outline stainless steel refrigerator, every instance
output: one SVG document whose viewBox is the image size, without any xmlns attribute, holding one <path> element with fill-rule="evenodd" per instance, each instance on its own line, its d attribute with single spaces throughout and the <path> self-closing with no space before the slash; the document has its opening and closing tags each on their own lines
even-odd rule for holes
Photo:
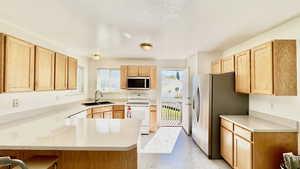
<svg viewBox="0 0 300 169">
<path fill-rule="evenodd" d="M 193 90 L 192 113 L 192 136 L 194 141 L 199 147 L 208 157 L 212 159 L 216 159 L 221 158 L 220 153 L 220 115 L 247 115 L 249 111 L 249 95 L 245 94 L 235 93 L 235 73 L 225 73 L 225 74 L 213 75 L 200 75 L 193 77 Z"/>
</svg>

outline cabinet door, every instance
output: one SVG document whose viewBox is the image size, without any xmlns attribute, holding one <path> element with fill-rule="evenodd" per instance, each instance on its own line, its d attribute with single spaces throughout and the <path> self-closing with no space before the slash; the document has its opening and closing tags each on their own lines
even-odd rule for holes
<svg viewBox="0 0 300 169">
<path fill-rule="evenodd" d="M 151 105 L 150 108 L 150 132 L 155 132 L 157 129 L 157 114 L 156 105 Z"/>
<path fill-rule="evenodd" d="M 235 67 L 234 62 L 234 56 L 230 56 L 228 57 L 224 57 L 222 60 L 222 73 L 234 72 L 235 71 L 234 68 Z"/>
<path fill-rule="evenodd" d="M 127 72 L 127 66 L 123 65 L 120 67 L 120 72 L 121 70 L 120 75 L 120 88 L 123 89 L 127 89 L 127 75 L 128 77 Z"/>
<path fill-rule="evenodd" d="M 5 92 L 22 92 L 33 91 L 34 89 L 34 59 L 35 54 L 34 45 L 10 36 L 6 36 L 6 40 L 5 61 Z"/>
<path fill-rule="evenodd" d="M 102 112 L 96 112 L 92 114 L 92 117 L 96 119 L 100 119 L 99 118 L 103 119 L 104 117 L 104 113 Z"/>
<path fill-rule="evenodd" d="M 124 119 L 125 115 L 124 111 L 120 110 L 122 111 L 118 110 L 116 111 L 114 111 L 113 114 L 113 118 L 116 119 Z"/>
<path fill-rule="evenodd" d="M 252 169 L 252 143 L 249 142 L 240 137 L 235 135 L 234 138 L 234 169 Z"/>
<path fill-rule="evenodd" d="M 219 59 L 220 60 L 213 61 L 211 64 L 211 73 L 214 74 L 220 74 L 222 69 L 221 70 L 222 66 L 221 68 L 222 63 L 221 65 L 221 60 Z"/>
<path fill-rule="evenodd" d="M 0 33 L 0 92 L 1 94 L 4 90 L 4 52 L 5 50 L 4 48 L 5 44 L 4 46 L 5 40 L 5 35 Z"/>
<path fill-rule="evenodd" d="M 55 90 L 66 90 L 68 86 L 67 85 L 68 80 L 67 76 L 68 72 L 68 57 L 64 55 L 57 53 L 56 52 L 55 67 Z"/>
<path fill-rule="evenodd" d="M 151 68 L 150 66 L 139 66 L 139 76 L 144 77 L 149 77 L 150 76 Z"/>
<path fill-rule="evenodd" d="M 104 118 L 107 119 L 112 119 L 113 118 L 112 111 L 106 111 L 108 112 L 104 112 Z"/>
<path fill-rule="evenodd" d="M 55 56 L 55 52 L 49 50 L 41 47 L 36 47 L 36 51 L 35 70 L 35 90 L 38 91 L 45 91 L 54 90 L 54 77 Z"/>
<path fill-rule="evenodd" d="M 154 89 L 155 88 L 157 87 L 157 67 L 155 66 L 151 66 L 150 71 L 150 88 Z"/>
<path fill-rule="evenodd" d="M 272 46 L 272 42 L 269 42 L 254 48 L 251 51 L 251 93 L 258 94 L 267 94 L 272 95 L 273 91 L 273 63 Z"/>
<path fill-rule="evenodd" d="M 223 127 L 221 127 L 220 134 L 220 153 L 223 158 L 232 166 L 233 166 L 233 134 L 232 132 L 228 130 Z"/>
<path fill-rule="evenodd" d="M 68 60 L 68 89 L 72 89 L 73 90 L 77 89 L 77 72 L 78 66 L 77 59 L 76 59 L 69 57 Z"/>
<path fill-rule="evenodd" d="M 139 66 L 132 65 L 128 65 L 130 66 L 127 66 L 127 76 L 132 77 L 138 77 L 139 75 Z"/>
<path fill-rule="evenodd" d="M 246 50 L 248 51 L 242 52 L 240 53 L 235 56 L 235 61 L 236 77 L 235 82 L 236 80 L 236 92 L 245 93 L 250 93 L 250 50 Z"/>
</svg>

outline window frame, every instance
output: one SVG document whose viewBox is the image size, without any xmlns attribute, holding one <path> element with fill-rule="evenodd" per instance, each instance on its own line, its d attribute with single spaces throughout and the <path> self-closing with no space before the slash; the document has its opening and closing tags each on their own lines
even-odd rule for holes
<svg viewBox="0 0 300 169">
<path fill-rule="evenodd" d="M 111 70 L 118 70 L 121 77 L 121 72 L 120 68 L 110 67 L 111 68 L 103 67 L 99 67 L 101 68 L 97 68 L 96 71 L 96 90 L 100 90 L 104 93 L 119 93 L 121 91 L 120 84 L 121 82 L 119 77 L 119 88 L 116 90 L 102 91 L 102 90 L 98 88 L 98 78 L 99 80 L 98 75 L 98 71 L 101 70 L 109 70 L 109 73 L 111 73 Z M 109 76 L 110 80 L 109 78 L 109 83 L 111 82 L 111 78 L 110 77 L 112 76 Z"/>
</svg>

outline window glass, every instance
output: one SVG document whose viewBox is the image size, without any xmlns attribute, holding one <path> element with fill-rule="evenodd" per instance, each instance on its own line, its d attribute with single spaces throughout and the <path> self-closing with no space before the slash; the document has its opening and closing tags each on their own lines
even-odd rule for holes
<svg viewBox="0 0 300 169">
<path fill-rule="evenodd" d="M 118 69 L 98 69 L 97 72 L 97 90 L 100 90 L 104 92 L 111 92 L 120 90 L 120 70 Z"/>
</svg>

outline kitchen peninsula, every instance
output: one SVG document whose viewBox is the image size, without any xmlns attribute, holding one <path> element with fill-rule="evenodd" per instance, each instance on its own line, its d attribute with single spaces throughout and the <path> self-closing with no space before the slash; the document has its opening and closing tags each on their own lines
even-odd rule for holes
<svg viewBox="0 0 300 169">
<path fill-rule="evenodd" d="M 71 110 L 62 110 L 53 112 L 51 115 L 40 115 L 40 117 L 20 120 L 1 125 L 0 130 L 1 137 L 0 142 L 0 155 L 23 160 L 26 160 L 34 156 L 54 156 L 58 158 L 57 164 L 59 169 L 98 169 L 102 168 L 109 169 L 137 169 L 137 145 L 139 133 L 140 122 L 136 120 L 120 119 L 71 119 L 66 117 L 79 111 L 87 109 L 85 107 L 74 104 Z"/>
</svg>

